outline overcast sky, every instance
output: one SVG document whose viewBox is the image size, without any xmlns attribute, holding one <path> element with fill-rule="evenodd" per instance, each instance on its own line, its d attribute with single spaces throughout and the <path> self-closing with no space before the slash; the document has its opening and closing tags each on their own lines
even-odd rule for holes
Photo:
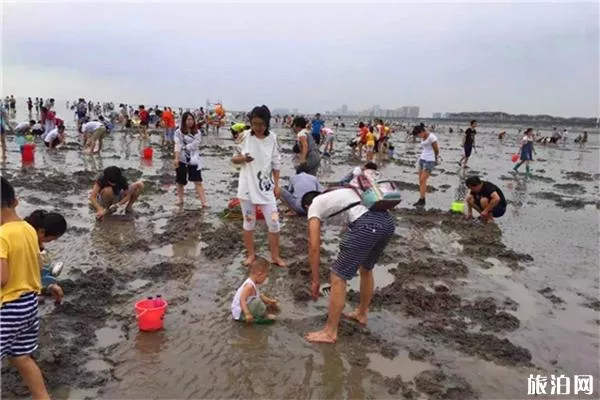
<svg viewBox="0 0 600 400">
<path fill-rule="evenodd" d="M 487 111 L 574 116 L 597 116 L 599 108 L 599 3 L 476 4 L 470 3 L 431 4 L 417 3 L 359 4 L 243 4 L 93 3 L 72 1 L 68 3 L 41 4 L 5 3 L 2 15 L 2 95 L 55 97 L 63 100 L 82 96 L 100 100 L 188 106 L 203 105 L 207 99 L 221 99 L 228 109 L 246 109 L 263 103 L 273 107 L 297 108 L 305 112 L 332 110 L 346 104 L 354 111 L 377 105 L 388 108 L 419 104 L 422 116 L 430 116 L 432 112 Z"/>
</svg>

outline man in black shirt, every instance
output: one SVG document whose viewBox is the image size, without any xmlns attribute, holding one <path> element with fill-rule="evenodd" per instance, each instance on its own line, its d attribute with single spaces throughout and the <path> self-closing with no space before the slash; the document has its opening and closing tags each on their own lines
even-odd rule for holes
<svg viewBox="0 0 600 400">
<path fill-rule="evenodd" d="M 491 182 L 483 181 L 478 176 L 473 176 L 466 179 L 466 185 L 470 190 L 470 192 L 466 199 L 468 207 L 468 212 L 467 217 L 472 219 L 472 210 L 474 209 L 478 211 L 481 217 L 485 222 L 489 222 L 504 215 L 507 205 L 504 195 L 500 189 Z"/>
<path fill-rule="evenodd" d="M 472 151 L 474 147 L 474 143 L 475 139 L 477 123 L 474 119 L 470 123 L 470 127 L 466 130 L 463 137 L 463 141 L 464 155 L 459 162 L 460 167 L 467 167 L 467 163 Z"/>
<path fill-rule="evenodd" d="M 130 185 L 122 174 L 121 169 L 115 166 L 111 166 L 106 168 L 103 173 L 95 182 L 89 197 L 90 204 L 96 211 L 96 217 L 99 221 L 103 219 L 105 215 L 116 212 L 120 205 L 126 205 L 126 213 L 132 212 L 132 205 L 138 198 L 143 188 L 143 182 L 139 181 Z"/>
</svg>

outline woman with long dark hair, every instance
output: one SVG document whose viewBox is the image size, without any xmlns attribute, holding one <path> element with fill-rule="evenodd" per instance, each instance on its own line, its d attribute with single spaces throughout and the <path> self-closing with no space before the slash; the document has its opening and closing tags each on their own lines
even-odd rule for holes
<svg viewBox="0 0 600 400">
<path fill-rule="evenodd" d="M 256 207 L 260 207 L 269 231 L 268 238 L 272 263 L 282 267 L 286 265 L 279 255 L 279 234 L 280 226 L 276 200 L 280 195 L 280 176 L 281 158 L 276 135 L 269 130 L 271 115 L 269 109 L 264 105 L 253 109 L 249 115 L 251 130 L 240 137 L 236 152 L 232 159 L 233 164 L 241 165 L 237 197 L 239 198 L 244 218 L 243 225 L 243 239 L 247 254 L 244 264 L 249 266 L 256 258 L 254 239 L 254 231 L 256 223 Z"/>
<path fill-rule="evenodd" d="M 188 181 L 193 182 L 195 186 L 197 195 L 201 202 L 203 208 L 209 207 L 206 200 L 201 171 L 200 146 L 202 132 L 198 129 L 194 115 L 190 112 L 185 112 L 182 116 L 180 128 L 178 128 L 174 135 L 174 165 L 176 169 L 176 177 L 178 205 L 183 205 L 184 199 L 184 187 Z"/>
</svg>

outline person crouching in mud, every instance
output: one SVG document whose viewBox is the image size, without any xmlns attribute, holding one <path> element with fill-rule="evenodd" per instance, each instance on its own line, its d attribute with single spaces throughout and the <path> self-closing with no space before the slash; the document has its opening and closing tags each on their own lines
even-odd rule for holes
<svg viewBox="0 0 600 400">
<path fill-rule="evenodd" d="M 507 203 L 503 193 L 497 186 L 492 183 L 487 181 L 482 181 L 478 176 L 473 176 L 466 179 L 465 184 L 471 190 L 466 199 L 468 208 L 467 219 L 473 218 L 472 211 L 474 209 L 478 211 L 483 222 L 492 222 L 496 218 L 502 217 L 505 214 Z"/>
<path fill-rule="evenodd" d="M 311 270 L 311 292 L 313 300 L 318 298 L 320 286 L 319 281 L 321 238 L 321 224 L 328 218 L 335 215 L 343 215 L 348 228 L 343 237 L 337 258 L 330 268 L 331 291 L 329 297 L 328 318 L 324 329 L 306 334 L 305 339 L 311 342 L 336 343 L 338 328 L 345 302 L 347 281 L 352 279 L 358 271 L 360 275 L 360 302 L 358 308 L 345 316 L 364 325 L 367 323 L 367 315 L 374 288 L 373 268 L 395 232 L 395 221 L 387 211 L 371 211 L 361 204 L 361 200 L 356 191 L 350 188 L 342 188 L 323 193 L 310 192 L 303 196 L 302 205 L 307 211 L 309 251 L 309 262 Z"/>
<path fill-rule="evenodd" d="M 66 221 L 62 215 L 54 212 L 48 212 L 44 210 L 36 210 L 23 220 L 27 222 L 36 230 L 40 252 L 42 259 L 43 266 L 41 270 L 41 275 L 42 291 L 53 296 L 56 304 L 61 304 L 64 295 L 63 291 L 58 282 L 57 278 L 62 271 L 62 263 L 58 263 L 51 265 L 50 260 L 44 246 L 45 243 L 49 243 L 60 238 L 66 232 L 67 226 Z"/>
<path fill-rule="evenodd" d="M 126 205 L 125 213 L 129 213 L 133 211 L 132 206 L 138 198 L 144 186 L 143 182 L 139 181 L 129 185 L 120 168 L 114 166 L 110 166 L 105 169 L 99 178 L 95 182 L 89 197 L 90 204 L 96 211 L 96 219 L 99 221 L 103 220 L 104 216 L 116 212 L 121 205 Z"/>
</svg>

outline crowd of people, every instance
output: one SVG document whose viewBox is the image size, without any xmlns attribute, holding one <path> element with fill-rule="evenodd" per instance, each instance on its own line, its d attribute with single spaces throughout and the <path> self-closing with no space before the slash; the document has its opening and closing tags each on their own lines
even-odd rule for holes
<svg viewBox="0 0 600 400">
<path fill-rule="evenodd" d="M 395 127 L 379 119 L 357 122 L 356 136 L 348 143 L 361 165 L 349 171 L 335 187 L 326 188 L 319 182 L 318 175 L 322 157 L 330 157 L 335 151 L 335 135 L 342 123 L 337 119 L 332 130 L 318 113 L 311 119 L 301 116 L 272 117 L 269 108 L 263 105 L 254 108 L 229 127 L 236 149 L 230 161 L 240 167 L 237 194 L 243 219 L 241 236 L 245 249 L 244 265 L 248 267 L 248 277 L 235 293 L 231 306 L 233 319 L 248 323 L 273 321 L 280 302 L 261 293 L 260 287 L 268 278 L 270 266 L 285 267 L 279 248 L 280 236 L 280 207 L 285 207 L 285 217 L 304 216 L 307 220 L 311 296 L 315 299 L 320 296 L 321 238 L 323 225 L 340 215 L 346 228 L 337 257 L 330 267 L 331 288 L 327 321 L 323 329 L 305 335 L 309 342 L 334 343 L 338 338 L 338 327 L 345 301 L 347 282 L 358 274 L 360 278 L 360 302 L 356 310 L 345 317 L 362 324 L 367 324 L 369 307 L 374 287 L 373 269 L 394 234 L 395 220 L 389 211 L 400 201 L 386 202 L 386 194 L 378 185 L 385 179 L 377 167 L 391 156 L 391 139 L 396 131 Z M 2 298 L 0 335 L 2 357 L 7 357 L 22 375 L 34 398 L 48 398 L 42 376 L 31 356 L 37 345 L 39 327 L 36 296 L 46 291 L 60 303 L 63 295 L 57 276 L 62 268 L 43 260 L 44 244 L 57 239 L 66 231 L 66 222 L 60 214 L 38 210 L 23 221 L 16 213 L 17 197 L 12 185 L 3 176 L 0 232 L 0 255 Z M 174 112 L 170 107 L 147 109 L 140 105 L 136 111 L 122 103 L 118 113 L 112 103 L 95 104 L 82 98 L 70 104 L 86 154 L 101 152 L 103 139 L 119 125 L 128 130 L 133 125 L 132 112 L 142 140 L 148 137 L 150 124 L 162 127 L 161 144 L 167 147 L 172 142 L 174 179 L 179 206 L 184 203 L 184 188 L 188 181 L 193 183 L 203 208 L 209 207 L 203 183 L 201 145 L 208 125 L 204 110 Z M 99 223 L 123 207 L 125 213 L 132 213 L 135 202 L 143 195 L 144 182 L 128 182 L 119 166 L 108 166 L 90 185 L 89 204 Z M 3 110 L 3 136 L 10 131 L 22 136 L 41 136 L 49 149 L 59 148 L 66 140 L 64 122 L 54 114 L 54 99 L 27 101 L 30 118 L 34 105 L 39 118 L 9 127 L 6 115 L 14 112 L 12 96 Z M 499 186 L 472 175 L 463 183 L 468 189 L 466 218 L 473 218 L 473 209 L 478 213 L 482 222 L 492 222 L 506 213 L 507 202 Z M 425 207 L 428 179 L 441 160 L 441 149 L 437 136 L 423 123 L 410 130 L 411 137 L 420 140 L 421 151 L 418 162 L 419 197 L 414 206 Z M 282 160 L 279 141 L 271 122 L 291 129 L 295 135 L 296 173 L 285 187 L 281 181 Z M 529 174 L 529 164 L 533 159 L 535 138 L 532 129 L 527 129 L 522 139 L 514 172 L 524 163 Z M 270 261 L 256 254 L 254 234 L 260 212 L 267 226 Z M 477 121 L 472 121 L 463 136 L 463 155 L 458 164 L 465 169 L 475 147 Z M 381 196 L 378 203 L 368 203 L 366 194 L 375 191 Z"/>
</svg>

